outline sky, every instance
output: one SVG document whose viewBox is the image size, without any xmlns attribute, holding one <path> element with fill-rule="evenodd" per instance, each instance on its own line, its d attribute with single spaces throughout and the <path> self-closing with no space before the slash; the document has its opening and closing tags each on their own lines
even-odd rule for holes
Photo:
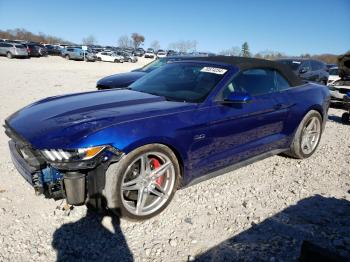
<svg viewBox="0 0 350 262">
<path fill-rule="evenodd" d="M 98 44 L 116 46 L 120 36 L 136 32 L 145 36 L 145 42 L 143 47 L 148 48 L 153 40 L 158 40 L 162 48 L 168 48 L 169 44 L 181 40 L 194 40 L 198 41 L 197 50 L 215 52 L 234 47 L 241 47 L 242 43 L 247 41 L 252 53 L 269 50 L 282 52 L 289 55 L 332 53 L 341 54 L 350 50 L 350 0 L 209 0 L 169 0 L 107 1 L 101 0 L 97 1 L 61 0 L 57 1 L 17 0 L 0 0 L 0 30 L 23 28 L 36 33 L 41 32 L 62 38 L 80 44 L 83 38 L 92 35 L 97 39 Z"/>
</svg>

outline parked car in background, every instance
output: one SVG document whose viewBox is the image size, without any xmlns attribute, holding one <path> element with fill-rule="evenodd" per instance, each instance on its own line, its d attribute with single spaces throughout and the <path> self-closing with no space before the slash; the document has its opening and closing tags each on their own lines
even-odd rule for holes
<svg viewBox="0 0 350 262">
<path fill-rule="evenodd" d="M 142 48 L 138 48 L 132 53 L 136 56 L 142 57 L 145 53 L 145 50 Z"/>
<path fill-rule="evenodd" d="M 121 73 L 105 77 L 97 81 L 96 87 L 98 90 L 118 88 L 123 88 L 127 87 L 131 84 L 138 79 L 155 70 L 163 66 L 168 63 L 177 61 L 190 60 L 194 57 L 186 57 L 184 56 L 180 57 L 176 56 L 174 57 L 170 57 L 160 58 L 155 60 L 141 68 L 133 70 L 133 71 L 125 73 Z"/>
<path fill-rule="evenodd" d="M 158 50 L 156 55 L 158 58 L 162 58 L 167 56 L 167 53 L 163 50 Z"/>
<path fill-rule="evenodd" d="M 340 79 L 339 72 L 339 71 L 338 67 L 333 67 L 329 69 L 329 75 L 327 85 L 329 85 L 333 83 L 335 81 Z"/>
<path fill-rule="evenodd" d="M 53 56 L 55 55 L 60 56 L 61 54 L 61 49 L 59 47 L 52 45 L 47 44 L 45 45 L 44 45 L 47 50 L 48 55 L 53 55 Z"/>
<path fill-rule="evenodd" d="M 116 54 L 117 53 L 111 52 L 100 52 L 96 54 L 96 56 L 98 61 L 102 61 L 118 63 L 123 63 L 124 61 L 124 57 Z"/>
<path fill-rule="evenodd" d="M 63 49 L 62 48 L 61 56 L 68 60 L 83 60 L 84 54 L 83 55 L 83 50 L 80 48 L 71 47 L 67 47 Z"/>
<path fill-rule="evenodd" d="M 328 69 L 328 70 L 334 67 L 337 67 L 337 64 L 326 64 L 326 65 Z"/>
<path fill-rule="evenodd" d="M 217 56 L 169 63 L 131 84 L 128 89 L 122 89 L 72 94 L 47 98 L 22 108 L 5 120 L 5 132 L 10 138 L 9 147 L 12 160 L 19 173 L 31 184 L 37 194 L 42 194 L 48 198 L 65 199 L 71 205 L 85 204 L 114 212 L 115 216 L 135 220 L 144 220 L 161 213 L 168 205 L 179 188 L 192 185 L 271 156 L 283 153 L 297 159 L 305 159 L 313 155 L 317 149 L 326 124 L 329 104 L 329 92 L 327 87 L 309 83 L 304 84 L 287 66 L 271 61 L 248 58 Z M 231 189 L 225 186 L 221 191 Z M 197 194 L 206 194 L 205 190 Z"/>
<path fill-rule="evenodd" d="M 135 49 L 131 47 L 125 47 L 123 48 L 117 47 L 121 49 L 120 50 L 132 53 L 136 50 Z"/>
<path fill-rule="evenodd" d="M 118 52 L 114 52 L 118 55 L 123 57 L 124 61 L 125 62 L 129 62 L 136 63 L 138 60 L 138 58 L 134 55 L 131 53 L 123 51 L 116 51 Z"/>
<path fill-rule="evenodd" d="M 144 55 L 145 58 L 155 58 L 155 54 L 153 49 L 152 48 L 148 48 Z"/>
<path fill-rule="evenodd" d="M 36 44 L 30 43 L 26 43 L 24 44 L 23 44 L 26 48 L 29 56 L 32 57 L 39 57 L 42 55 L 39 52 L 39 48 Z"/>
<path fill-rule="evenodd" d="M 6 39 L 5 41 L 8 43 L 12 43 L 17 44 L 15 43 L 19 44 L 22 44 L 28 41 L 22 40 L 12 40 Z"/>
<path fill-rule="evenodd" d="M 341 79 L 336 80 L 329 84 L 328 87 L 330 91 L 331 97 L 331 105 L 338 108 L 344 108 L 345 104 L 345 102 L 349 104 L 350 102 L 350 101 L 347 101 L 344 100 L 346 96 L 350 97 L 350 76 L 349 78 Z"/>
<path fill-rule="evenodd" d="M 68 47 L 64 49 L 63 49 L 60 55 L 68 60 L 82 60 L 89 61 L 93 62 L 97 60 L 97 58 L 95 54 L 91 52 L 86 51 L 80 48 L 74 47 Z"/>
<path fill-rule="evenodd" d="M 4 42 L 0 42 L 0 55 L 5 56 L 7 56 L 7 58 L 11 59 L 15 57 L 18 58 L 25 58 L 29 57 L 28 54 L 28 52 L 25 46 L 21 44 L 15 43 Z"/>
<path fill-rule="evenodd" d="M 93 62 L 97 61 L 97 57 L 96 54 L 88 50 L 84 50 L 84 61 L 89 62 Z"/>
<path fill-rule="evenodd" d="M 166 55 L 169 56 L 176 56 L 177 54 L 177 52 L 173 50 L 168 50 Z"/>
<path fill-rule="evenodd" d="M 349 122 L 350 104 L 350 52 L 345 54 L 338 57 L 338 74 L 340 79 L 336 80 L 328 85 L 331 94 L 331 98 L 332 106 L 336 106 L 338 108 L 342 108 L 349 112 L 343 113 L 342 121 L 345 123 Z"/>
<path fill-rule="evenodd" d="M 46 47 L 40 44 L 37 44 L 39 54 L 41 55 L 39 56 L 46 56 L 48 55 L 48 51 L 47 51 Z"/>
<path fill-rule="evenodd" d="M 288 66 L 292 69 L 295 74 L 304 80 L 317 83 L 326 85 L 328 80 L 328 76 L 329 76 L 327 67 L 325 63 L 317 60 L 311 59 L 289 58 L 291 59 L 282 59 L 276 60 L 277 62 L 282 63 Z"/>
</svg>

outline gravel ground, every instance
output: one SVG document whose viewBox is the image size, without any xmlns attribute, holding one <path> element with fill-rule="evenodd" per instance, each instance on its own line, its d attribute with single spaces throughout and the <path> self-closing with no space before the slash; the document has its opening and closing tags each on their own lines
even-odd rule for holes
<svg viewBox="0 0 350 262">
<path fill-rule="evenodd" d="M 130 222 L 103 214 L 98 215 L 87 211 L 86 207 L 76 207 L 70 210 L 63 210 L 64 203 L 35 196 L 33 190 L 20 176 L 11 163 L 7 146 L 7 136 L 0 132 L 0 261 L 132 261 L 229 261 L 297 261 L 303 240 L 318 244 L 345 257 L 350 257 L 350 127 L 340 123 L 341 110 L 331 109 L 328 123 L 317 152 L 310 158 L 302 161 L 279 156 L 275 156 L 177 192 L 172 202 L 164 212 L 156 217 L 141 223 Z M 0 57 L 0 88 L 1 92 L 0 117 L 1 122 L 10 114 L 21 107 L 40 98 L 64 93 L 93 90 L 96 82 L 100 77 L 117 72 L 127 71 L 146 63 L 143 59 L 137 64 L 88 63 L 62 60 L 59 56 L 27 60 L 9 60 Z"/>
</svg>

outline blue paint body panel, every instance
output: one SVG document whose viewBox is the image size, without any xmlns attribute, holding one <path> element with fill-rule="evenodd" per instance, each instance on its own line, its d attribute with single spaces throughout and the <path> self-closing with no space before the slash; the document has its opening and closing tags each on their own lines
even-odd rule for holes
<svg viewBox="0 0 350 262">
<path fill-rule="evenodd" d="M 37 102 L 22 109 L 11 116 L 7 120 L 8 125 L 24 138 L 36 149 L 72 149 L 103 145 L 111 145 L 127 154 L 131 151 L 145 144 L 158 143 L 167 145 L 176 152 L 183 164 L 184 176 L 183 185 L 187 184 L 200 176 L 253 157 L 257 155 L 279 149 L 287 149 L 290 145 L 297 127 L 304 116 L 310 109 L 316 109 L 326 120 L 329 103 L 329 93 L 327 87 L 310 83 L 271 94 L 252 97 L 249 103 L 229 105 L 217 102 L 215 98 L 219 93 L 240 69 L 232 65 L 224 65 L 229 70 L 203 103 L 191 103 L 168 101 L 165 98 L 130 90 L 108 90 L 74 94 L 48 98 Z"/>
</svg>

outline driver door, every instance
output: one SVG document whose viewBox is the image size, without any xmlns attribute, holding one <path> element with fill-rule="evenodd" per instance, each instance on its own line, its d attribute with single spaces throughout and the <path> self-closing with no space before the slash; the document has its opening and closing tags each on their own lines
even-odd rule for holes
<svg viewBox="0 0 350 262">
<path fill-rule="evenodd" d="M 281 102 L 279 95 L 275 88 L 274 74 L 274 70 L 266 69 L 250 69 L 243 72 L 232 80 L 223 90 L 221 96 L 222 101 L 232 92 L 244 92 L 250 94 L 252 99 L 248 103 L 232 104 L 217 102 L 213 105 L 208 116 L 208 126 L 210 137 L 208 138 L 210 142 L 207 158 L 202 158 L 197 164 L 197 168 L 203 173 L 211 172 L 261 154 L 278 148 L 283 144 L 284 138 L 283 132 L 284 122 L 287 116 L 288 110 Z"/>
</svg>

